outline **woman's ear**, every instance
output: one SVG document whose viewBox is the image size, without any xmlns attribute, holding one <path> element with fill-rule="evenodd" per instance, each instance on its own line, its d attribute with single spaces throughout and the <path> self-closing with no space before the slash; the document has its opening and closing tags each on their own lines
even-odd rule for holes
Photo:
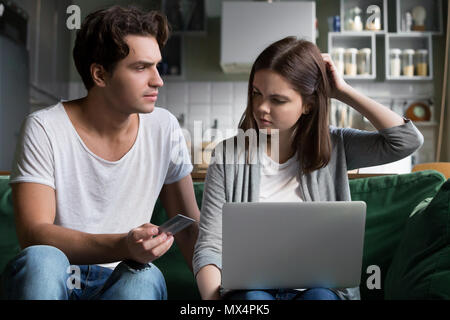
<svg viewBox="0 0 450 320">
<path fill-rule="evenodd" d="M 301 112 L 305 115 L 309 114 L 311 110 L 311 105 L 309 104 L 305 104 L 303 107 L 303 112 Z"/>
</svg>

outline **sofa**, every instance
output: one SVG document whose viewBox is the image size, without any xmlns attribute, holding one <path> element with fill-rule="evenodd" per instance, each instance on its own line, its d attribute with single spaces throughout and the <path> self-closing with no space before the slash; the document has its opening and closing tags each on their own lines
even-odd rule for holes
<svg viewBox="0 0 450 320">
<path fill-rule="evenodd" d="M 403 299 L 450 299 L 450 179 L 446 182 L 444 176 L 437 171 L 431 170 L 405 174 L 363 178 L 350 180 L 351 200 L 366 201 L 367 209 L 360 290 L 362 300 Z M 166 280 L 169 300 L 196 300 L 200 298 L 194 278 L 175 243 L 164 256 L 154 262 L 164 274 Z M 0 176 L 0 274 L 10 259 L 20 251 L 15 232 L 9 180 L 8 176 Z M 168 219 L 159 199 L 155 206 L 151 222 L 158 226 Z M 194 183 L 195 194 L 199 209 L 201 205 L 204 183 Z"/>
</svg>

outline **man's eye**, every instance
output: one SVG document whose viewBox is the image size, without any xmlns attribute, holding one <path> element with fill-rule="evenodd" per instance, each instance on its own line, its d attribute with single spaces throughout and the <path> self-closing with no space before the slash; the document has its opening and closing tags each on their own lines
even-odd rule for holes
<svg viewBox="0 0 450 320">
<path fill-rule="evenodd" d="M 136 69 L 140 71 L 145 70 L 145 66 L 138 66 Z"/>
</svg>

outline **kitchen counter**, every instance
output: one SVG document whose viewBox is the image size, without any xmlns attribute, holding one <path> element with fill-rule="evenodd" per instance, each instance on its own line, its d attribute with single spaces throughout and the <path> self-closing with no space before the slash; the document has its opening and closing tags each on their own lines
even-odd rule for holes
<svg viewBox="0 0 450 320">
<path fill-rule="evenodd" d="M 198 171 L 193 171 L 191 175 L 194 182 L 204 182 L 204 180 L 206 176 L 206 170 L 196 170 Z M 394 175 L 392 174 L 365 174 L 353 173 L 349 173 L 348 176 L 349 179 L 355 179 L 371 177 L 383 176 L 390 175 Z"/>
</svg>

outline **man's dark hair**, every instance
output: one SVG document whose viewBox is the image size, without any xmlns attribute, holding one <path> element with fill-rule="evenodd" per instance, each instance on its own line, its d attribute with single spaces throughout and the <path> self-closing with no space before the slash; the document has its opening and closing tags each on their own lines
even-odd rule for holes
<svg viewBox="0 0 450 320">
<path fill-rule="evenodd" d="M 101 65 L 108 73 L 112 74 L 117 63 L 129 54 L 129 47 L 125 41 L 126 35 L 131 35 L 154 36 L 161 50 L 165 45 L 169 35 L 169 29 L 167 18 L 162 14 L 156 11 L 144 12 L 134 7 L 125 8 L 118 6 L 114 6 L 109 8 L 96 11 L 88 15 L 77 33 L 73 54 L 75 65 L 87 90 L 90 90 L 94 85 L 90 70 L 90 66 L 94 63 Z"/>
</svg>

